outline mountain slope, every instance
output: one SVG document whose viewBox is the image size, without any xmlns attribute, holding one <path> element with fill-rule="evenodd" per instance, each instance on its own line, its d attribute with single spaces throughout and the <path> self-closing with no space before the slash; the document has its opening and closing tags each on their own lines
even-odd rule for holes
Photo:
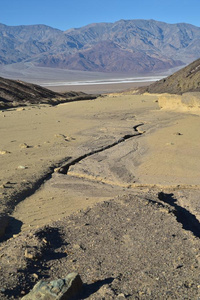
<svg viewBox="0 0 200 300">
<path fill-rule="evenodd" d="M 149 86 L 145 88 L 141 88 L 142 92 L 157 93 L 165 93 L 178 94 L 182 94 L 186 92 L 200 92 L 200 59 L 198 59 L 184 68 L 175 73 L 170 76 L 152 84 Z"/>
<path fill-rule="evenodd" d="M 181 60 L 177 61 L 163 57 L 161 58 L 152 57 L 148 55 L 144 52 L 127 50 L 122 48 L 118 45 L 110 41 L 104 41 L 96 44 L 92 47 L 88 49 L 83 50 L 71 55 L 66 55 L 61 54 L 55 55 L 50 55 L 44 59 L 39 60 L 38 66 L 43 66 L 64 68 L 74 70 L 108 72 L 129 72 L 133 71 L 137 73 L 165 70 L 182 64 Z"/>
<path fill-rule="evenodd" d="M 0 77 L 0 109 L 2 109 L 20 106 L 24 106 L 32 104 L 42 104 L 40 103 L 55 105 L 64 102 L 76 100 L 82 100 L 93 99 L 97 97 L 97 95 L 90 95 L 80 92 L 68 92 L 63 94 L 61 93 L 54 92 L 50 90 L 37 85 L 21 81 L 7 79 Z"/>
<path fill-rule="evenodd" d="M 189 24 L 179 23 L 181 24 L 169 24 L 152 20 L 121 20 L 114 23 L 107 23 L 93 24 L 77 29 L 72 29 L 65 32 L 66 36 L 70 36 L 79 41 L 83 45 L 92 45 L 100 41 L 111 40 L 115 43 L 126 49 L 145 51 L 149 52 L 151 55 L 155 54 L 166 55 L 174 59 L 176 55 L 177 50 L 187 53 L 187 49 L 190 45 L 190 55 L 199 55 L 197 51 L 192 44 L 197 41 L 200 41 L 200 28 Z M 185 58 L 179 58 L 186 62 Z"/>
<path fill-rule="evenodd" d="M 200 28 L 189 24 L 169 24 L 152 20 L 121 20 L 114 23 L 101 23 L 91 24 L 80 28 L 67 30 L 66 32 L 43 25 L 23 26 L 7 26 L 0 23 L 0 64 L 10 64 L 18 62 L 31 62 L 38 66 L 50 66 L 75 70 L 85 70 L 111 72 L 125 72 L 129 71 L 140 72 L 147 72 L 166 69 L 190 62 L 199 57 L 200 43 Z"/>
<path fill-rule="evenodd" d="M 0 24 L 0 64 L 8 64 L 23 61 L 29 58 L 34 56 L 48 51 L 51 49 L 51 45 L 55 43 L 63 35 L 62 31 L 43 25 L 19 26 L 7 26 L 3 24 Z"/>
</svg>

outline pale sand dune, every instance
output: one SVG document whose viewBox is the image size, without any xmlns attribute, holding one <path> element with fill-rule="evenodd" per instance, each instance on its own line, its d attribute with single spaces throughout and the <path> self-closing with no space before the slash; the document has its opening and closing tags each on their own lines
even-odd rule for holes
<svg viewBox="0 0 200 300">
<path fill-rule="evenodd" d="M 178 189 L 183 188 L 200 189 L 199 127 L 200 123 L 199 116 L 177 112 L 160 110 L 157 101 L 157 96 L 143 95 L 139 96 L 131 95 L 110 95 L 96 100 L 64 104 L 56 107 L 27 108 L 20 110 L 1 112 L 1 150 L 10 152 L 0 156 L 1 162 L 1 181 L 2 203 L 6 203 L 5 198 L 24 189 L 24 185 L 31 186 L 36 181 L 47 173 L 53 172 L 53 167 L 59 166 L 58 162 L 64 161 L 68 157 L 76 158 L 107 145 L 114 143 L 124 136 L 134 134 L 143 133 L 102 152 L 94 154 L 82 160 L 69 168 L 68 176 L 56 174 L 39 190 L 16 207 L 13 217 L 23 222 L 22 229 L 27 230 L 29 226 L 34 227 L 43 225 L 100 201 L 119 195 L 127 190 L 132 193 L 136 189 L 147 189 L 151 188 L 164 189 Z M 134 131 L 133 127 L 139 124 L 138 132 Z M 31 147 L 23 146 L 24 143 Z"/>
</svg>

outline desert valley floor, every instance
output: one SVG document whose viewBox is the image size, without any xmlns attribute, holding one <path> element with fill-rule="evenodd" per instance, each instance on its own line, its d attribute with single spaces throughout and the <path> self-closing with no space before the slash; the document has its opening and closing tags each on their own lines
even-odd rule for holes
<svg viewBox="0 0 200 300">
<path fill-rule="evenodd" d="M 104 95 L 92 100 L 67 103 L 54 106 L 43 105 L 21 107 L 0 112 L 1 143 L 0 156 L 0 191 L 2 210 L 10 214 L 10 223 L 0 247 L 0 299 L 19 299 L 27 293 L 41 277 L 50 280 L 64 277 L 72 271 L 77 271 L 83 280 L 84 288 L 77 299 L 199 299 L 200 223 L 200 204 L 199 200 L 200 182 L 200 141 L 199 137 L 200 119 L 200 111 L 194 110 L 161 109 L 159 105 L 159 95 L 136 95 L 126 92 Z M 37 255 L 27 258 L 27 249 L 36 251 Z"/>
</svg>

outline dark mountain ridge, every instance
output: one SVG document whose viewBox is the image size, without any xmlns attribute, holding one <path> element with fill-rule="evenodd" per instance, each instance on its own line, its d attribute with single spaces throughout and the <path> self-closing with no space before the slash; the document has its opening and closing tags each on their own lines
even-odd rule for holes
<svg viewBox="0 0 200 300">
<path fill-rule="evenodd" d="M 11 26 L 0 24 L 0 64 L 10 64 L 18 62 L 32 62 L 36 65 L 41 66 L 59 67 L 74 70 L 81 70 L 111 72 L 127 72 L 125 71 L 142 72 L 169 69 L 169 68 L 179 66 L 190 62 L 199 57 L 200 43 L 200 28 L 192 25 L 183 23 L 173 24 L 169 24 L 153 20 L 121 20 L 114 23 L 94 23 L 80 28 L 70 29 L 66 31 L 62 31 L 45 25 Z"/>
<path fill-rule="evenodd" d="M 38 85 L 25 82 L 17 80 L 11 80 L 4 78 L 0 77 L 0 109 L 4 109 L 16 107 L 20 106 L 35 105 L 42 104 L 57 105 L 57 104 L 71 101 L 84 100 L 94 99 L 99 95 L 91 95 L 80 92 L 75 92 L 71 91 L 64 93 L 58 93 L 45 88 Z"/>
</svg>

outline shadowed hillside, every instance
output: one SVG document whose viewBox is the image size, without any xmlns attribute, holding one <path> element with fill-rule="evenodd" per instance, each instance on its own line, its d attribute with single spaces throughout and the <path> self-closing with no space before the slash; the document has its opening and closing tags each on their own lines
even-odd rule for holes
<svg viewBox="0 0 200 300">
<path fill-rule="evenodd" d="M 200 59 L 198 59 L 184 68 L 175 73 L 170 76 L 152 84 L 150 86 L 143 88 L 141 88 L 140 92 L 159 93 L 181 94 L 188 92 L 200 92 Z"/>
<path fill-rule="evenodd" d="M 11 80 L 0 77 L 0 109 L 10 108 L 14 107 L 27 105 L 34 104 L 48 104 L 55 105 L 64 102 L 76 100 L 84 100 L 96 98 L 96 95 L 90 95 L 80 92 L 76 92 L 58 93 L 42 87 L 41 86 L 16 80 Z"/>
</svg>

